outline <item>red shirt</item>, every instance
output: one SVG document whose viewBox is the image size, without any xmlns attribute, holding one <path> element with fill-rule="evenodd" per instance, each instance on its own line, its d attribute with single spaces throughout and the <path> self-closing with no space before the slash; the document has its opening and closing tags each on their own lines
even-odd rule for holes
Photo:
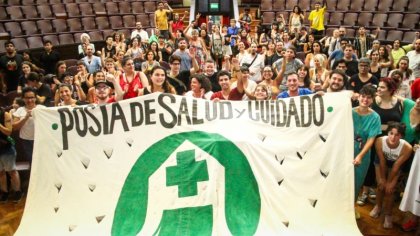
<svg viewBox="0 0 420 236">
<path fill-rule="evenodd" d="M 244 94 L 245 93 L 239 93 L 239 92 L 236 87 L 230 91 L 227 101 L 228 100 L 237 101 L 241 101 Z M 214 100 L 215 98 L 219 98 L 221 100 L 226 100 L 223 95 L 221 90 L 217 92 L 213 93 L 210 100 Z"/>
<path fill-rule="evenodd" d="M 140 79 L 140 75 L 137 71 L 132 81 L 130 82 L 129 83 L 124 73 L 120 75 L 120 85 L 123 90 L 124 91 L 128 91 L 124 94 L 123 99 L 127 99 L 135 97 L 139 96 L 138 95 L 138 91 L 136 90 L 135 92 L 134 88 L 137 87 L 137 89 L 139 89 L 143 88 L 143 85 Z"/>
<path fill-rule="evenodd" d="M 413 101 L 414 99 L 414 101 L 418 98 L 420 97 L 420 78 L 416 78 L 412 85 L 411 86 L 411 95 Z"/>
<path fill-rule="evenodd" d="M 179 30 L 183 31 L 184 29 L 184 25 L 183 21 L 179 20 L 178 21 L 174 21 L 171 26 L 172 28 L 172 32 L 175 34 L 177 30 Z"/>
</svg>

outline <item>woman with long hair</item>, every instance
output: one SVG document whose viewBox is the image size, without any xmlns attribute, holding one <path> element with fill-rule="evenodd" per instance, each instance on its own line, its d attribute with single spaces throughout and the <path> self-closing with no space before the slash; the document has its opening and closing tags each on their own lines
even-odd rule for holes
<svg viewBox="0 0 420 236">
<path fill-rule="evenodd" d="M 303 24 L 304 14 L 304 13 L 299 6 L 295 5 L 293 8 L 292 12 L 289 17 L 289 28 L 290 32 L 294 33 L 299 32 Z"/>
<path fill-rule="evenodd" d="M 145 59 L 147 59 L 142 63 L 141 67 L 141 71 L 147 75 L 151 75 L 150 74 L 154 67 L 159 66 L 160 66 L 159 62 L 155 60 L 157 59 L 156 58 L 154 52 L 150 50 L 148 50 L 145 55 L 146 55 Z"/>
<path fill-rule="evenodd" d="M 21 66 L 23 74 L 18 78 L 18 82 L 17 93 L 20 94 L 22 93 L 22 88 L 26 86 L 27 82 L 27 78 L 28 76 L 32 71 L 32 64 L 24 61 Z"/>
<path fill-rule="evenodd" d="M 139 96 L 157 92 L 176 94 L 176 91 L 174 87 L 169 83 L 166 70 L 162 67 L 160 66 L 157 66 L 153 67 L 150 73 L 150 79 L 151 83 L 150 84 L 139 91 Z"/>
<path fill-rule="evenodd" d="M 119 51 L 123 51 L 126 52 L 126 45 L 124 41 L 124 37 L 122 33 L 116 32 L 113 35 L 113 45 L 115 46 L 117 54 Z"/>
<path fill-rule="evenodd" d="M 135 60 L 143 60 L 143 50 L 141 46 L 141 42 L 140 42 L 139 38 L 135 37 L 136 38 L 131 39 L 130 43 L 130 47 L 125 54 L 125 56 L 129 56 L 133 58 Z"/>
<path fill-rule="evenodd" d="M 88 72 L 86 64 L 82 61 L 78 61 L 77 64 L 77 69 L 78 73 L 75 76 L 75 80 L 79 81 L 84 93 L 87 94 L 88 94 L 88 90 L 93 86 L 94 82 L 93 75 Z"/>
<path fill-rule="evenodd" d="M 196 59 L 199 66 L 201 70 L 204 70 L 204 67 L 206 59 L 208 54 L 206 45 L 204 41 L 200 36 L 199 38 L 199 31 L 195 29 L 191 30 L 191 34 L 188 33 L 189 28 L 191 28 L 193 24 L 190 24 L 184 31 L 184 35 L 186 36 L 189 41 L 190 48 L 193 48 L 196 52 Z"/>
<path fill-rule="evenodd" d="M 397 94 L 405 98 L 411 98 L 411 94 L 410 87 L 412 83 L 415 79 L 413 75 L 413 71 L 408 67 L 409 65 L 409 58 L 406 56 L 402 56 L 399 60 L 397 64 L 396 69 L 392 70 L 389 74 L 389 77 L 393 78 L 393 74 L 397 74 L 394 72 L 398 71 L 401 72 L 402 76 L 399 81 L 398 85 L 398 90 Z"/>
<path fill-rule="evenodd" d="M 162 56 L 161 51 L 159 49 L 158 43 L 154 41 L 150 43 L 148 49 L 149 50 L 153 52 L 155 56 L 155 60 L 159 62 L 161 60 Z"/>
<path fill-rule="evenodd" d="M 268 44 L 268 47 L 266 52 L 265 53 L 265 58 L 264 63 L 266 66 L 270 66 L 271 67 L 273 63 L 273 57 L 275 54 L 275 45 L 271 40 Z"/>
<path fill-rule="evenodd" d="M 123 73 L 120 74 L 119 83 L 123 91 L 124 95 L 123 94 L 123 99 L 127 99 L 135 97 L 137 97 L 141 89 L 149 85 L 148 79 L 144 73 L 140 71 L 136 71 L 134 66 L 134 62 L 132 58 L 130 57 L 124 57 L 122 63 L 123 69 Z"/>
<path fill-rule="evenodd" d="M 257 85 L 264 85 L 266 88 L 267 92 L 267 96 L 271 99 L 275 99 L 279 93 L 280 92 L 278 88 L 275 84 L 275 80 L 273 80 L 273 70 L 271 66 L 265 66 L 263 69 L 263 75 L 262 73 L 263 80 Z"/>
<path fill-rule="evenodd" d="M 313 49 L 312 45 L 315 41 L 315 38 L 313 34 L 311 34 L 308 36 L 308 40 L 304 45 L 303 50 L 306 54 L 314 52 L 312 51 Z"/>
<path fill-rule="evenodd" d="M 322 52 L 322 46 L 320 42 L 316 41 L 312 43 L 310 53 L 307 54 L 305 58 L 305 65 L 309 67 L 310 68 L 314 68 L 315 66 L 314 60 L 316 55 L 321 55 L 324 59 L 322 60 L 325 67 L 327 66 L 328 60 L 327 56 Z"/>
<path fill-rule="evenodd" d="M 302 65 L 297 71 L 298 77 L 298 84 L 299 88 L 307 88 L 313 91 L 314 91 L 315 85 L 314 81 L 312 79 L 311 81 L 310 73 L 310 69 L 306 66 Z"/>
<path fill-rule="evenodd" d="M 73 106 L 81 105 L 85 104 L 85 103 L 77 99 L 74 99 L 73 95 L 72 97 L 74 87 L 73 85 L 65 83 L 61 83 L 63 84 L 60 84 L 57 91 L 60 101 L 56 106 L 70 106 L 75 107 Z"/>
<path fill-rule="evenodd" d="M 316 54 L 314 57 L 314 67 L 310 68 L 310 72 L 309 75 L 311 79 L 314 83 L 314 90 L 321 90 L 324 83 L 328 80 L 329 74 L 330 73 L 328 69 L 326 69 L 326 64 L 325 62 L 327 61 L 323 54 Z"/>
<path fill-rule="evenodd" d="M 369 58 L 371 61 L 369 73 L 370 73 L 376 77 L 376 78 L 380 79 L 381 77 L 381 70 L 379 60 L 379 50 L 374 49 L 370 52 L 369 57 Z"/>
<path fill-rule="evenodd" d="M 379 47 L 379 62 L 381 69 L 381 78 L 389 76 L 388 75 L 390 70 L 392 69 L 393 65 L 393 60 L 392 56 L 389 52 L 389 49 L 385 46 L 383 45 Z"/>
<path fill-rule="evenodd" d="M 200 98 L 210 100 L 211 97 L 213 93 L 211 89 L 211 83 L 210 81 L 205 75 L 201 74 L 195 74 L 191 76 L 190 88 L 191 90 L 184 94 L 188 97 Z"/>
</svg>

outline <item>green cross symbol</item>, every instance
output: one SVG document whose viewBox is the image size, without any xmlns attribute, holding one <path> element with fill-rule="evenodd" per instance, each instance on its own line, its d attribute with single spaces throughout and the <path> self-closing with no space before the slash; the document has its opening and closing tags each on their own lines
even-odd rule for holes
<svg viewBox="0 0 420 236">
<path fill-rule="evenodd" d="M 166 168 L 166 186 L 173 186 L 178 185 L 178 197 L 184 197 L 193 196 L 197 195 L 197 183 L 201 181 L 205 181 L 209 180 L 206 160 L 195 162 L 195 150 L 186 150 L 188 151 L 177 152 L 177 166 L 171 166 Z"/>
</svg>

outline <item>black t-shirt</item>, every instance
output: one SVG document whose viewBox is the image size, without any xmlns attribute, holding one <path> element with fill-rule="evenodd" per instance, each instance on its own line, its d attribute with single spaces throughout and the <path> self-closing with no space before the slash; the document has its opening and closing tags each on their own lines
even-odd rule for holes
<svg viewBox="0 0 420 236">
<path fill-rule="evenodd" d="M 347 69 L 345 72 L 349 77 L 353 77 L 351 76 L 358 74 L 358 61 L 354 60 L 350 61 L 345 61 Z M 335 60 L 335 61 L 332 68 L 335 69 L 338 65 L 338 60 Z"/>
<path fill-rule="evenodd" d="M 60 59 L 60 56 L 58 52 L 56 51 L 51 51 L 49 54 L 45 51 L 41 53 L 40 58 L 39 60 L 43 69 L 45 70 L 45 74 L 55 74 L 55 68 L 57 63 Z"/>
<path fill-rule="evenodd" d="M 217 80 L 217 73 L 214 73 L 210 76 L 206 75 L 206 77 L 210 80 L 212 88 L 213 93 L 214 92 L 217 92 L 221 90 L 221 88 Z"/>
<path fill-rule="evenodd" d="M 358 73 L 352 76 L 351 77 L 347 84 L 347 88 L 348 90 L 352 90 L 357 93 L 359 93 L 363 86 L 369 84 L 376 85 L 376 87 L 379 83 L 379 80 L 374 76 L 372 74 L 372 76 L 368 81 L 364 82 L 361 81 L 359 77 L 359 75 Z M 354 107 L 358 106 L 358 100 L 352 100 L 352 107 Z"/>
<path fill-rule="evenodd" d="M 0 59 L 0 68 L 2 71 L 4 76 L 4 80 L 6 84 L 7 88 L 7 92 L 17 90 L 19 79 L 19 78 L 22 73 L 21 64 L 22 66 L 23 59 L 22 55 L 16 54 L 12 57 L 8 57 L 7 55 L 3 55 Z"/>
<path fill-rule="evenodd" d="M 43 104 L 41 105 L 50 106 L 51 104 L 52 95 L 52 91 L 51 89 L 47 84 L 43 83 L 42 83 L 40 87 L 37 90 L 37 95 L 40 96 L 45 97 L 45 100 Z"/>
</svg>

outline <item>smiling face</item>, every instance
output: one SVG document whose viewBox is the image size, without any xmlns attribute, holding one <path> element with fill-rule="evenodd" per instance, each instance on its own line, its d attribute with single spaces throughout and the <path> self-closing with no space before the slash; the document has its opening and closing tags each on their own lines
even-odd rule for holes
<svg viewBox="0 0 420 236">
<path fill-rule="evenodd" d="M 201 87 L 201 85 L 197 79 L 196 78 L 192 78 L 191 83 L 191 90 L 195 93 L 201 92 L 200 91 Z"/>
<path fill-rule="evenodd" d="M 22 70 L 25 75 L 28 75 L 31 71 L 31 70 L 30 66 L 26 64 L 22 64 Z"/>
<path fill-rule="evenodd" d="M 154 70 L 151 76 L 151 80 L 154 85 L 157 86 L 161 87 L 165 81 L 165 73 L 163 69 L 162 69 L 159 68 Z"/>
<path fill-rule="evenodd" d="M 287 85 L 289 92 L 294 92 L 298 91 L 298 84 L 299 86 L 298 76 L 296 74 L 292 74 L 287 77 Z"/>
<path fill-rule="evenodd" d="M 99 100 L 103 100 L 108 99 L 111 90 L 109 86 L 104 83 L 101 83 L 95 86 L 95 94 L 98 99 Z"/>
<path fill-rule="evenodd" d="M 255 98 L 257 101 L 262 100 L 266 100 L 268 98 L 268 94 L 267 89 L 264 85 L 258 85 L 255 90 L 254 93 Z"/>
<path fill-rule="evenodd" d="M 65 102 L 67 102 L 71 100 L 72 98 L 71 96 L 72 92 L 68 86 L 60 86 L 59 91 L 59 95 L 61 99 Z"/>
<path fill-rule="evenodd" d="M 335 73 L 330 77 L 330 87 L 331 91 L 335 92 L 337 91 L 341 91 L 344 87 L 344 79 L 342 75 Z"/>
<path fill-rule="evenodd" d="M 228 90 L 230 87 L 230 81 L 229 76 L 225 75 L 221 75 L 223 76 L 220 76 L 218 82 L 219 82 L 219 86 L 220 85 L 222 90 Z"/>
<path fill-rule="evenodd" d="M 358 99 L 359 103 L 359 106 L 365 108 L 366 108 L 370 107 L 373 102 L 373 97 L 369 95 L 364 94 L 360 94 Z"/>
<path fill-rule="evenodd" d="M 404 59 L 400 59 L 398 66 L 401 71 L 406 71 L 408 68 L 408 61 Z"/>
</svg>

